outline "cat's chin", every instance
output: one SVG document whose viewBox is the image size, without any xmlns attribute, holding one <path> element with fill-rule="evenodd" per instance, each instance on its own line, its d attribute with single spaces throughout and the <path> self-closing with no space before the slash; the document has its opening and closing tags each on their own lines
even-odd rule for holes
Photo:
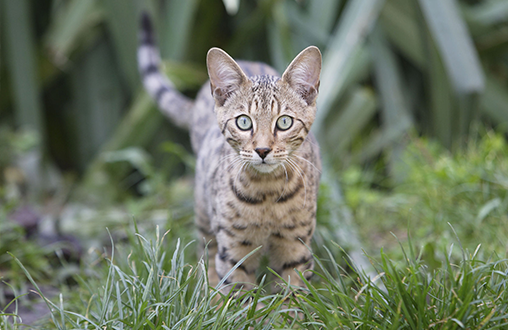
<svg viewBox="0 0 508 330">
<path fill-rule="evenodd" d="M 252 167 L 257 171 L 261 173 L 270 173 L 272 172 L 279 167 L 280 164 L 273 164 L 262 163 L 258 164 L 252 164 Z"/>
</svg>

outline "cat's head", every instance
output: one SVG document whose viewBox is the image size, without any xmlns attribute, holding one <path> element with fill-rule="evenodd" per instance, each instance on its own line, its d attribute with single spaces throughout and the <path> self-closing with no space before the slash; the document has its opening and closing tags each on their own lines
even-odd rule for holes
<svg viewBox="0 0 508 330">
<path fill-rule="evenodd" d="M 222 49 L 214 48 L 210 49 L 207 56 L 207 64 L 212 93 L 215 100 L 215 110 L 219 126 L 227 141 L 239 154 L 242 160 L 247 161 L 257 170 L 264 173 L 271 172 L 287 159 L 304 141 L 314 120 L 316 112 L 316 100 L 318 93 L 321 64 L 321 54 L 317 47 L 310 46 L 297 55 L 280 78 L 273 76 L 261 76 L 247 77 L 238 64 L 226 53 Z"/>
</svg>

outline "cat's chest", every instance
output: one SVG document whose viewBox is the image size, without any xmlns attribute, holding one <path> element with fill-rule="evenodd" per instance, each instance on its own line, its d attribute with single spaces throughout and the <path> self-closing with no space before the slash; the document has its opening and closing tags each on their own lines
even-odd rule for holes
<svg viewBox="0 0 508 330">
<path fill-rule="evenodd" d="M 258 244 L 265 244 L 267 240 L 272 240 L 287 239 L 296 240 L 310 237 L 311 234 L 310 230 L 314 228 L 315 222 L 316 206 L 315 202 L 303 204 L 303 200 L 299 199 L 285 203 L 280 203 L 268 201 L 258 204 L 247 204 L 239 200 L 233 195 L 227 196 L 216 197 L 212 202 L 213 206 L 211 217 L 211 227 L 216 233 L 222 229 L 226 230 L 233 238 L 237 238 L 247 239 Z"/>
<path fill-rule="evenodd" d="M 304 234 L 306 230 L 301 228 L 311 225 L 316 213 L 315 185 L 304 181 L 308 176 L 292 176 L 285 173 L 280 177 L 275 176 L 267 180 L 252 180 L 248 176 L 230 171 L 226 171 L 219 181 L 212 183 L 212 190 L 216 192 L 210 195 L 210 206 L 209 210 L 213 227 L 223 226 L 232 228 L 239 231 L 246 230 L 249 234 L 265 236 L 283 232 L 297 237 Z"/>
</svg>

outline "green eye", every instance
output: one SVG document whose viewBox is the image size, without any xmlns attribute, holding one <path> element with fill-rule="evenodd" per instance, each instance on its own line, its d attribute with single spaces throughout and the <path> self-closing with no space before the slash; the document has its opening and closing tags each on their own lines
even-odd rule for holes
<svg viewBox="0 0 508 330">
<path fill-rule="evenodd" d="M 277 128 L 281 130 L 286 130 L 290 128 L 292 126 L 293 120 L 291 117 L 287 116 L 281 116 L 277 121 Z"/>
<path fill-rule="evenodd" d="M 237 126 L 242 130 L 248 130 L 252 128 L 252 123 L 251 119 L 247 116 L 246 115 L 242 115 L 238 117 L 237 116 L 236 122 Z"/>
</svg>

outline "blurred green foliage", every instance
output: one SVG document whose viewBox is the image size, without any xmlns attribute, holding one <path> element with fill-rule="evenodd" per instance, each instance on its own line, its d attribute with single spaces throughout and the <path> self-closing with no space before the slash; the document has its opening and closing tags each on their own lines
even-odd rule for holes
<svg viewBox="0 0 508 330">
<path fill-rule="evenodd" d="M 131 146 L 143 147 L 158 157 L 155 146 L 168 139 L 187 145 L 187 136 L 165 122 L 142 93 L 136 67 L 136 38 L 140 10 L 149 10 L 156 21 L 159 42 L 168 73 L 182 91 L 192 95 L 206 78 L 204 63 L 206 51 L 213 46 L 220 46 L 237 58 L 269 62 L 281 72 L 298 51 L 311 44 L 321 47 L 324 57 L 318 116 L 313 128 L 336 163 L 365 162 L 384 154 L 392 176 L 404 176 L 391 170 L 404 147 L 404 135 L 411 129 L 436 137 L 447 149 L 463 145 L 472 121 L 480 118 L 490 125 L 505 127 L 508 116 L 508 9 L 504 0 L 357 0 L 322 0 L 318 1 L 270 0 L 244 1 L 98 0 L 3 0 L 2 5 L 1 62 L 0 121 L 16 127 L 29 126 L 41 134 L 45 152 L 63 169 L 84 171 L 90 163 L 96 161 L 101 150 L 111 151 Z"/>
<path fill-rule="evenodd" d="M 342 286 L 337 295 L 366 321 L 376 317 L 386 302 L 393 313 L 408 294 L 398 289 L 397 271 L 387 259 L 387 254 L 398 258 L 402 252 L 391 232 L 406 245 L 408 227 L 415 245 L 422 248 L 417 264 L 410 264 L 400 278 L 414 278 L 415 289 L 429 277 L 421 262 L 444 273 L 436 282 L 451 280 L 457 274 L 474 274 L 467 267 L 457 272 L 445 268 L 462 259 L 456 248 L 449 259 L 443 253 L 455 239 L 453 230 L 469 252 L 482 244 L 479 254 L 487 260 L 494 253 L 505 258 L 507 230 L 508 146 L 504 135 L 508 121 L 508 6 L 506 0 L 214 0 L 1 0 L 0 9 L 0 279 L 16 286 L 25 286 L 27 281 L 19 276 L 20 266 L 4 252 L 11 251 L 39 283 L 54 285 L 76 274 L 92 280 L 94 288 L 104 288 L 109 274 L 94 266 L 104 261 L 106 254 L 96 248 L 109 242 L 107 227 L 113 240 L 127 240 L 125 255 L 132 249 L 141 266 L 147 245 L 135 246 L 133 237 L 125 237 L 126 228 L 136 219 L 141 230 L 154 227 L 171 228 L 165 239 L 172 248 L 179 237 L 185 243 L 193 239 L 192 212 L 192 181 L 173 177 L 192 173 L 195 160 L 188 150 L 188 135 L 167 121 L 142 89 L 136 63 L 138 19 L 141 10 L 149 10 L 154 20 L 166 72 L 180 91 L 192 97 L 207 78 L 204 58 L 209 47 L 219 46 L 236 58 L 267 62 L 281 72 L 300 50 L 313 43 L 323 52 L 323 67 L 317 117 L 313 129 L 320 141 L 325 166 L 319 199 L 318 222 L 313 248 L 320 258 L 340 259 L 346 249 L 359 269 L 365 267 L 362 248 L 375 256 L 382 245 L 384 264 L 377 269 L 393 275 L 386 281 L 391 297 L 374 292 L 380 309 L 370 308 L 369 294 L 360 295 L 366 304 L 359 306 L 349 287 Z M 12 220 L 12 212 L 26 205 L 39 205 L 38 213 L 55 226 L 58 235 L 72 234 L 82 240 L 85 267 L 58 265 L 63 246 L 56 244 L 42 248 L 40 243 L 28 238 L 26 229 Z M 312 304 L 324 321 L 338 303 L 318 294 Z M 79 290 L 68 288 L 74 296 L 71 305 L 81 306 L 86 281 L 80 281 Z M 338 262 L 325 262 L 324 271 L 339 271 Z M 33 194 L 34 179 L 46 194 Z M 0 306 L 5 305 L 7 295 L 0 291 Z M 32 164 L 39 162 L 47 165 L 36 171 Z M 493 315 L 478 313 L 486 323 Z M 417 295 L 424 307 L 427 294 Z M 79 183 L 69 172 L 83 176 Z M 472 292 L 472 286 L 464 286 L 463 293 Z M 445 303 L 451 316 L 457 311 Z M 337 281 L 327 283 L 338 289 Z M 206 315 L 213 315 L 213 305 Z M 351 313 L 343 315 L 346 323 Z"/>
<path fill-rule="evenodd" d="M 480 244 L 486 257 L 505 258 L 508 254 L 507 236 L 508 206 L 508 144 L 503 136 L 488 130 L 471 139 L 464 149 L 452 154 L 445 150 L 438 144 L 425 139 L 412 139 L 401 158 L 407 169 L 407 178 L 390 189 L 373 189 L 372 186 L 389 188 L 393 185 L 373 171 L 363 171 L 357 167 L 351 167 L 343 173 L 341 182 L 344 189 L 346 202 L 352 209 L 360 231 L 363 242 L 376 242 L 374 251 L 384 245 L 386 253 L 398 249 L 397 242 L 391 235 L 395 234 L 401 241 L 406 241 L 408 229 L 418 245 L 425 248 L 427 259 L 433 260 L 434 254 L 443 252 L 455 238 L 454 231 L 464 247 L 473 252 Z"/>
</svg>

